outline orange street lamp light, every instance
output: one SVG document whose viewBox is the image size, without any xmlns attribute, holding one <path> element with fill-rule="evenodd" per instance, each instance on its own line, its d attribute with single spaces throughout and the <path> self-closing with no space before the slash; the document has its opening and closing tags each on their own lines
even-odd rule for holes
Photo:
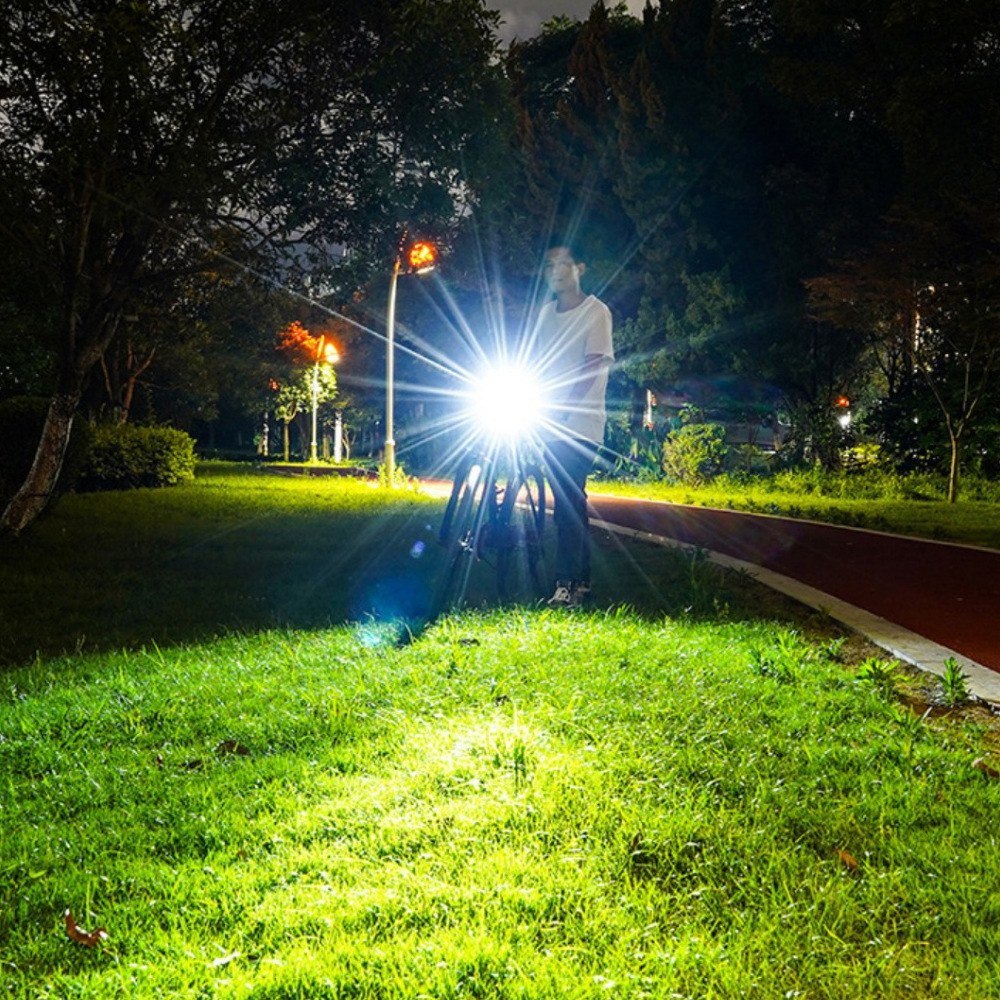
<svg viewBox="0 0 1000 1000">
<path fill-rule="evenodd" d="M 425 274 L 433 270 L 436 263 L 436 248 L 430 243 L 423 240 L 407 245 L 405 233 L 395 259 L 390 282 L 386 323 L 386 383 L 385 438 L 384 447 L 386 484 L 390 487 L 394 486 L 396 464 L 395 459 L 394 416 L 394 339 L 397 281 L 401 273 Z"/>
<path fill-rule="evenodd" d="M 432 244 L 424 241 L 420 241 L 412 244 L 409 249 L 408 256 L 409 269 L 411 273 L 424 274 L 434 269 L 436 262 L 436 250 Z"/>
</svg>

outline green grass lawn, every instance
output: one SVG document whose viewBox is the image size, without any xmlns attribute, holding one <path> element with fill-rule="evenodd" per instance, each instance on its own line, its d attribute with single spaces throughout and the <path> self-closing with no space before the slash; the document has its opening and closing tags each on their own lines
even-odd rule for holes
<svg viewBox="0 0 1000 1000">
<path fill-rule="evenodd" d="M 404 646 L 389 612 L 414 606 L 435 564 L 431 539 L 442 502 L 350 483 L 232 475 L 219 466 L 183 489 L 69 499 L 23 540 L 0 542 L 0 596 L 8 654 L 0 682 L 0 997 L 397 998 L 972 998 L 1000 996 L 1000 877 L 994 832 L 1000 785 L 979 760 L 996 767 L 994 723 L 978 708 L 942 716 L 913 704 L 933 691 L 881 662 L 855 637 L 842 642 L 829 624 L 696 557 L 597 538 L 598 586 L 629 598 L 581 615 L 520 607 L 473 610 L 443 619 Z M 65 910 L 85 929 L 108 934 L 94 947 L 69 940 Z M 27 625 L 9 626 L 10 608 L 31 610 Z"/>
<path fill-rule="evenodd" d="M 54 656 L 198 641 L 215 636 L 277 627 L 312 628 L 353 620 L 420 619 L 443 554 L 435 541 L 444 503 L 412 490 L 386 491 L 355 479 L 287 477 L 209 462 L 192 483 L 169 489 L 71 495 L 18 539 L 0 537 L 0 666 Z M 605 607 L 628 604 L 653 614 L 687 609 L 710 614 L 723 607 L 733 614 L 788 613 L 789 605 L 747 579 L 726 576 L 701 560 L 645 545 L 625 545 L 605 533 L 595 538 L 595 588 Z M 491 568 L 482 564 L 471 581 L 469 603 L 476 605 L 495 601 Z"/>
<path fill-rule="evenodd" d="M 0 539 L 0 663 L 62 653 L 197 640 L 227 632 L 287 625 L 302 627 L 325 625 L 381 608 L 388 613 L 406 613 L 419 595 L 421 566 L 410 554 L 422 542 L 433 557 L 432 529 L 440 503 L 412 492 L 389 495 L 356 480 L 284 478 L 217 463 L 203 467 L 193 483 L 169 489 L 71 495 L 19 539 Z"/>
</svg>

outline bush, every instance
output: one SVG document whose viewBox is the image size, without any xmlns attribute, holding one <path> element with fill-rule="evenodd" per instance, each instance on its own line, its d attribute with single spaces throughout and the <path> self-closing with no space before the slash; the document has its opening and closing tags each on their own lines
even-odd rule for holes
<svg viewBox="0 0 1000 1000">
<path fill-rule="evenodd" d="M 95 429 L 94 438 L 79 485 L 81 489 L 106 490 L 170 486 L 193 478 L 195 462 L 193 439 L 185 433 L 171 428 L 118 425 L 114 426 L 101 426 Z"/>
<path fill-rule="evenodd" d="M 41 435 L 50 401 L 47 397 L 13 397 L 0 402 L 0 505 L 5 506 L 23 482 L 31 467 Z M 54 498 L 73 489 L 77 483 L 92 441 L 92 429 L 86 421 L 78 418 L 73 423 L 70 439 L 64 459 Z"/>
<path fill-rule="evenodd" d="M 690 423 L 670 432 L 664 442 L 662 449 L 663 470 L 668 477 L 684 484 L 699 485 L 711 479 L 722 472 L 728 451 L 725 439 L 725 429 L 721 424 L 709 423 Z"/>
</svg>

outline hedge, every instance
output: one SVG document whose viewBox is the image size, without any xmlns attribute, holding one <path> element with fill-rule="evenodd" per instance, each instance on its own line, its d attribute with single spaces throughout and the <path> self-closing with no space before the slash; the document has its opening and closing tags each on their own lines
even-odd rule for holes
<svg viewBox="0 0 1000 1000">
<path fill-rule="evenodd" d="M 126 425 L 98 426 L 79 481 L 78 488 L 91 491 L 171 486 L 193 478 L 195 464 L 194 441 L 187 433 L 171 428 Z"/>
</svg>

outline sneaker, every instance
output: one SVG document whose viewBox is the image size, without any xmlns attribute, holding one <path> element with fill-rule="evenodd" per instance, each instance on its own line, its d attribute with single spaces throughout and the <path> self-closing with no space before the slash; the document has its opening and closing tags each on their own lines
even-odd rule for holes
<svg viewBox="0 0 1000 1000">
<path fill-rule="evenodd" d="M 553 595 L 546 602 L 547 606 L 552 608 L 569 607 L 571 606 L 573 595 L 572 585 L 568 582 L 564 581 L 557 581 Z"/>
</svg>

